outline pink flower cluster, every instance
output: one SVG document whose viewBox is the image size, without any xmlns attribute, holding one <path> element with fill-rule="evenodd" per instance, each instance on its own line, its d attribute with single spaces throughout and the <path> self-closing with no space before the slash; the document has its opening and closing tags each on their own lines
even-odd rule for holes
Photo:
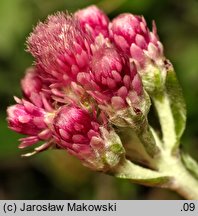
<svg viewBox="0 0 198 216">
<path fill-rule="evenodd" d="M 119 138 L 113 130 L 109 118 L 121 110 L 132 109 L 135 116 L 142 113 L 142 103 L 145 99 L 144 91 L 139 70 L 145 66 L 147 58 L 154 61 L 163 55 L 163 49 L 157 35 L 155 26 L 154 24 L 152 33 L 148 28 L 146 23 L 143 17 L 130 14 L 123 14 L 110 21 L 108 18 L 101 10 L 94 6 L 90 6 L 71 15 L 67 13 L 58 13 L 48 17 L 46 21 L 38 24 L 27 40 L 28 51 L 32 54 L 35 59 L 35 65 L 27 70 L 26 74 L 21 83 L 24 99 L 15 98 L 17 104 L 9 107 L 7 111 L 9 128 L 17 132 L 29 136 L 21 139 L 20 148 L 30 146 L 41 140 L 46 143 L 34 150 L 33 154 L 51 147 L 56 147 L 64 149 L 86 162 L 89 166 L 93 167 L 97 166 L 103 169 L 105 152 L 111 153 L 108 138 L 119 144 Z"/>
</svg>

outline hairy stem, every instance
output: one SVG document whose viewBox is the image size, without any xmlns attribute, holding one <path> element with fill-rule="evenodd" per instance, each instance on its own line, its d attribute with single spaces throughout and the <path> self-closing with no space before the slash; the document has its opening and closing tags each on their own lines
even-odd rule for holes
<svg viewBox="0 0 198 216">
<path fill-rule="evenodd" d="M 188 171 L 182 162 L 180 157 L 179 155 L 175 156 L 171 155 L 166 152 L 164 152 L 159 162 L 158 163 L 159 172 L 164 174 L 165 175 L 171 176 L 172 180 L 169 186 L 167 187 L 175 191 L 182 196 L 187 199 L 191 199 L 194 200 L 198 199 L 198 182 L 196 178 Z"/>
<path fill-rule="evenodd" d="M 144 168 L 131 162 L 131 161 L 125 159 L 115 168 L 111 174 L 119 178 L 129 179 L 133 182 L 148 186 L 158 187 L 170 189 L 176 192 L 186 199 L 193 200 L 198 200 L 198 182 L 196 178 L 187 170 L 182 161 L 179 155 L 175 156 L 171 155 L 164 151 L 160 158 L 156 163 L 158 164 L 158 170 L 155 171 L 148 168 Z"/>
</svg>

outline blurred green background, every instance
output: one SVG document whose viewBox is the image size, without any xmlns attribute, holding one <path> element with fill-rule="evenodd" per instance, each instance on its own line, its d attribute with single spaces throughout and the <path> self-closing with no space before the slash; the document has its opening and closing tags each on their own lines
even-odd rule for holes
<svg viewBox="0 0 198 216">
<path fill-rule="evenodd" d="M 21 97 L 20 86 L 20 80 L 24 74 L 25 68 L 31 65 L 33 60 L 31 56 L 25 52 L 25 42 L 28 35 L 39 20 L 44 20 L 46 16 L 59 10 L 68 10 L 71 12 L 91 4 L 96 4 L 104 10 L 112 18 L 122 12 L 129 12 L 144 15 L 150 26 L 153 19 L 156 21 L 160 38 L 164 45 L 166 55 L 173 63 L 183 90 L 187 104 L 188 115 L 187 128 L 182 140 L 182 148 L 190 153 L 194 158 L 198 159 L 198 47 L 198 0 L 192 0 L 185 1 L 175 0 L 105 0 L 101 1 L 87 0 L 19 0 L 0 0 L 0 111 L 0 199 L 180 199 L 180 197 L 173 192 L 166 190 L 149 188 L 133 184 L 128 181 L 116 179 L 112 177 L 90 171 L 79 163 L 79 161 L 63 152 L 59 151 L 51 151 L 45 152 L 33 157 L 26 159 L 20 158 L 22 151 L 17 149 L 19 135 L 7 129 L 6 116 L 6 107 L 14 103 L 13 95 Z"/>
</svg>

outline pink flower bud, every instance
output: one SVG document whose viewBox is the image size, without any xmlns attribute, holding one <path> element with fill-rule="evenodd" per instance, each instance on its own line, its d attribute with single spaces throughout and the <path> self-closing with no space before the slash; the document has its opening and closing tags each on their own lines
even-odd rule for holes
<svg viewBox="0 0 198 216">
<path fill-rule="evenodd" d="M 130 67 L 129 63 L 125 57 L 119 54 L 115 47 L 104 44 L 99 47 L 98 46 L 96 50 L 93 54 L 90 64 L 90 73 L 78 73 L 78 80 L 88 91 L 96 100 L 99 104 L 106 105 L 110 105 L 116 110 L 122 109 L 128 106 L 127 98 L 132 102 L 139 100 L 142 94 L 142 86 L 140 78 L 137 73 L 135 65 Z"/>
<path fill-rule="evenodd" d="M 113 166 L 118 163 L 120 158 L 120 154 L 123 154 L 123 151 L 121 143 L 117 135 L 114 133 L 114 140 L 109 138 L 107 143 L 106 140 L 108 136 L 104 137 L 105 133 L 102 133 L 101 127 L 99 123 L 95 117 L 91 115 L 85 110 L 77 107 L 71 106 L 62 106 L 57 112 L 54 118 L 53 124 L 53 128 L 54 138 L 59 146 L 68 150 L 67 151 L 77 157 L 83 161 L 85 165 L 91 168 L 99 170 L 103 170 L 108 169 L 109 166 Z M 112 152 L 110 146 L 119 144 L 120 148 L 118 152 Z M 113 160 L 107 157 L 111 151 L 111 154 L 116 154 Z M 109 134 L 105 129 L 102 130 Z M 115 143 L 115 139 L 117 140 Z"/>
<path fill-rule="evenodd" d="M 44 117 L 44 110 L 40 109 L 37 107 L 26 101 L 25 100 L 24 104 L 17 104 L 9 107 L 7 111 L 8 113 L 8 117 L 9 127 L 14 130 L 20 133 L 30 135 L 35 135 L 39 133 L 39 131 L 45 128 Z"/>
<path fill-rule="evenodd" d="M 143 17 L 130 14 L 125 13 L 127 14 L 122 14 L 112 20 L 112 23 L 110 23 L 109 28 L 110 36 L 118 48 L 128 55 L 133 58 L 137 61 L 141 63 L 145 61 L 145 50 L 147 55 L 152 59 L 155 59 L 162 55 L 163 55 L 163 49 L 162 45 L 159 40 L 158 37 L 156 30 L 155 24 L 153 22 L 153 30 L 151 33 L 147 26 L 145 19 Z"/>
<path fill-rule="evenodd" d="M 130 14 L 122 14 L 115 18 L 109 26 L 110 38 L 123 53 L 127 55 L 130 59 L 131 64 L 135 64 L 140 75 L 145 89 L 150 95 L 152 95 L 163 91 L 166 79 L 167 67 L 171 69 L 171 65 L 166 62 L 168 62 L 165 58 L 163 51 L 163 47 L 158 37 L 156 27 L 153 21 L 153 28 L 152 33 L 148 28 L 145 20 L 143 17 Z"/>
<path fill-rule="evenodd" d="M 44 109 L 40 108 L 25 100 L 21 100 L 17 99 L 19 103 L 15 105 L 8 107 L 7 112 L 8 117 L 7 118 L 9 128 L 17 132 L 22 134 L 29 135 L 29 137 L 23 138 L 19 141 L 21 141 L 20 148 L 24 148 L 33 144 L 39 141 L 40 140 L 47 140 L 51 137 L 51 133 L 46 124 L 45 119 L 47 119 L 47 114 Z"/>
<path fill-rule="evenodd" d="M 76 80 L 76 74 L 80 71 L 85 71 L 87 70 L 90 52 L 90 39 L 88 35 L 83 32 L 78 23 L 76 19 L 71 16 L 63 13 L 59 13 L 53 16 L 49 16 L 45 23 L 39 23 L 36 27 L 33 32 L 30 36 L 27 41 L 28 47 L 28 51 L 36 58 L 36 62 L 37 66 L 47 73 L 47 77 L 48 76 L 54 77 L 56 81 L 66 83 Z"/>
<path fill-rule="evenodd" d="M 27 69 L 24 77 L 21 81 L 21 85 L 24 96 L 27 100 L 31 102 L 36 106 L 44 109 L 47 111 L 53 111 L 53 104 L 52 106 L 53 101 L 51 97 L 51 93 L 52 94 L 50 87 L 49 89 L 50 82 L 46 79 L 45 80 L 44 76 L 42 80 L 43 71 L 41 71 L 37 68 L 36 67 L 32 67 Z"/>
<path fill-rule="evenodd" d="M 89 7 L 82 9 L 78 11 L 74 14 L 74 18 L 75 17 L 79 20 L 81 28 L 83 29 L 83 31 L 88 33 L 94 38 L 100 34 L 101 34 L 105 37 L 108 37 L 108 28 L 109 20 L 107 16 L 98 8 L 95 6 L 89 6 Z"/>
<path fill-rule="evenodd" d="M 21 80 L 21 84 L 24 95 L 28 98 L 32 98 L 32 93 L 40 93 L 42 88 L 42 81 L 38 75 L 34 68 L 29 68 L 26 70 L 26 74 L 25 77 Z"/>
<path fill-rule="evenodd" d="M 32 67 L 27 69 L 25 76 L 21 81 L 22 90 L 25 98 L 29 101 L 30 101 L 36 106 L 42 108 L 46 109 L 45 110 L 50 112 L 54 110 L 54 103 L 58 102 L 62 104 L 66 104 L 73 103 L 78 104 L 80 97 L 82 97 L 85 92 L 83 88 L 75 83 L 76 82 L 71 82 L 70 85 L 63 85 L 63 83 L 58 83 L 53 79 L 45 79 L 45 74 L 37 68 L 36 67 Z"/>
</svg>

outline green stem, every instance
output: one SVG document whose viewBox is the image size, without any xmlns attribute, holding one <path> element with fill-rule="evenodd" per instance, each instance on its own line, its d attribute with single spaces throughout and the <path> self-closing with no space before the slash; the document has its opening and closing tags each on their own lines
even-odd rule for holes
<svg viewBox="0 0 198 216">
<path fill-rule="evenodd" d="M 172 94 L 175 92 L 169 92 L 175 90 L 174 85 L 170 85 L 164 92 L 159 95 L 152 97 L 155 107 L 157 111 L 161 127 L 163 137 L 162 144 L 161 142 L 162 148 L 159 157 L 155 161 L 158 171 L 162 174 L 169 176 L 171 176 L 172 180 L 168 188 L 172 189 L 187 199 L 198 199 L 198 182 L 195 175 L 193 175 L 193 172 L 182 163 L 181 157 L 178 153 L 178 149 L 180 138 L 184 129 L 185 125 L 185 112 L 184 103 L 182 95 L 178 94 Z M 180 104 L 181 106 L 177 105 Z"/>
<path fill-rule="evenodd" d="M 186 199 L 193 200 L 198 200 L 198 182 L 196 178 L 188 171 L 182 162 L 180 156 L 171 156 L 164 151 L 162 157 L 157 161 L 158 166 L 158 170 L 156 171 L 146 168 L 144 168 L 131 162 L 131 161 L 125 159 L 110 173 L 119 178 L 130 179 L 132 182 L 142 184 L 148 186 L 155 186 L 170 189 L 176 192 Z"/>
<path fill-rule="evenodd" d="M 198 199 L 198 182 L 192 168 L 185 165 L 189 163 L 189 158 L 186 159 L 186 164 L 182 162 L 181 157 L 178 152 L 179 148 L 180 139 L 185 127 L 186 117 L 185 103 L 174 72 L 169 71 L 167 74 L 166 83 L 162 91 L 154 92 L 151 96 L 158 115 L 162 133 L 162 140 L 160 140 L 156 133 L 149 125 L 147 119 L 141 122 L 136 122 L 139 127 L 136 128 L 132 125 L 136 134 L 151 158 L 153 170 L 136 165 L 126 160 L 121 164 L 115 168 L 114 173 L 117 177 L 130 179 L 135 182 L 145 185 L 163 187 L 168 188 L 175 191 L 179 194 L 187 199 Z M 195 164 L 191 159 L 191 164 Z"/>
<path fill-rule="evenodd" d="M 198 182 L 196 178 L 188 171 L 182 162 L 180 156 L 173 156 L 164 152 L 163 156 L 162 154 L 161 160 L 158 163 L 159 172 L 164 174 L 165 175 L 171 176 L 172 180 L 169 185 L 168 188 L 172 189 L 185 198 L 194 200 L 198 199 Z"/>
</svg>

